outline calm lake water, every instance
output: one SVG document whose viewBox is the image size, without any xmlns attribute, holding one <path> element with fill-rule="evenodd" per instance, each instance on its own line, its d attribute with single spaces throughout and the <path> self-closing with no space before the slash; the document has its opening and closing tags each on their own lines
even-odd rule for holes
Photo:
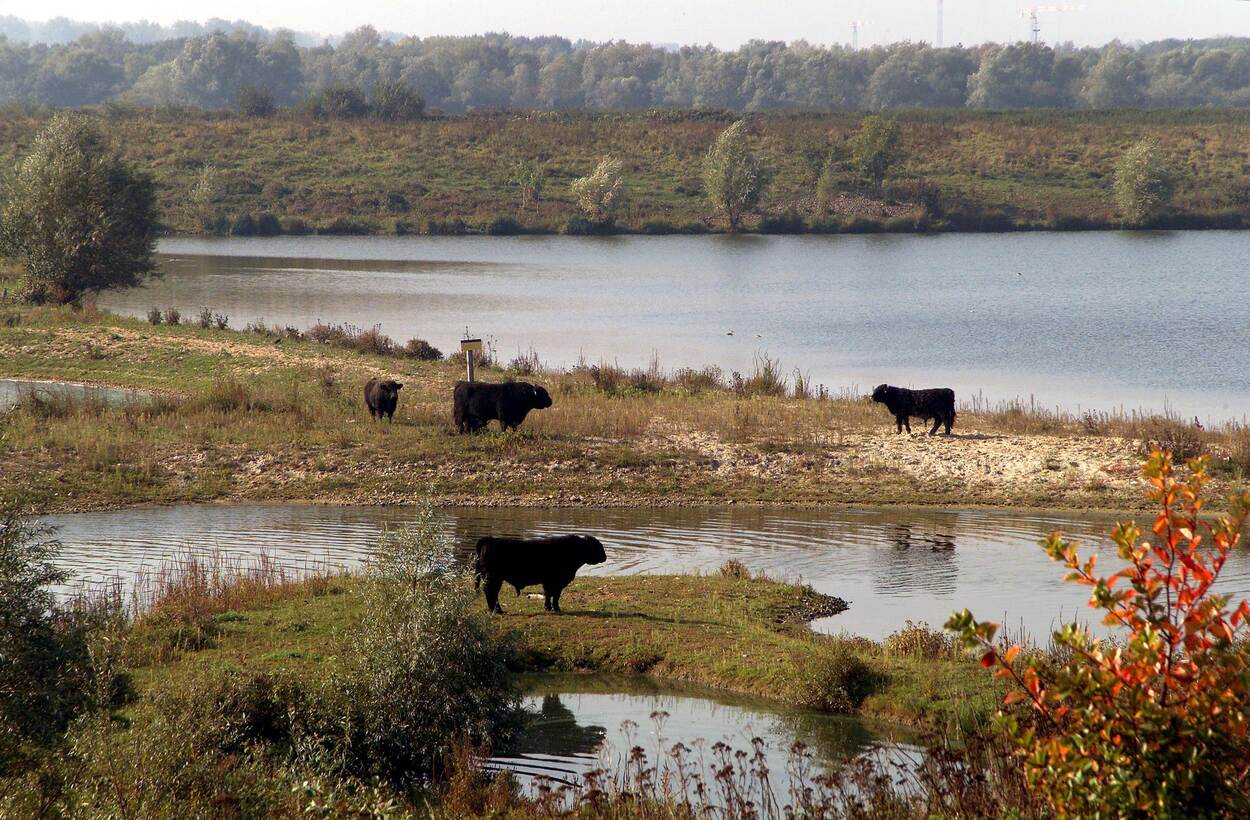
<svg viewBox="0 0 1250 820">
<path fill-rule="evenodd" d="M 896 727 L 791 708 L 772 702 L 696 687 L 660 683 L 646 679 L 603 676 L 535 675 L 522 677 L 530 722 L 512 749 L 490 760 L 488 766 L 512 770 L 524 786 L 531 786 L 537 777 L 548 777 L 559 783 L 583 784 L 585 774 L 595 769 L 619 772 L 633 747 L 642 747 L 650 764 L 666 761 L 669 750 L 679 741 L 692 750 L 692 759 L 704 761 L 703 772 L 717 761 L 713 746 L 721 742 L 735 750 L 752 751 L 752 739 L 759 737 L 774 786 L 783 804 L 790 785 L 787 770 L 793 744 L 801 742 L 819 768 L 858 756 L 881 752 L 895 757 L 918 754 L 910 733 Z"/>
<path fill-rule="evenodd" d="M 70 383 L 27 380 L 0 379 L 0 409 L 13 406 L 27 396 L 34 396 L 46 400 L 65 398 L 76 401 L 85 400 L 98 401 L 109 406 L 119 406 L 134 402 L 144 401 L 150 394 L 140 391 Z"/>
<path fill-rule="evenodd" d="M 1250 232 L 1179 232 L 1175 233 L 1045 233 L 923 236 L 746 237 L 500 237 L 169 239 L 160 244 L 166 277 L 141 290 L 106 295 L 101 304 L 126 314 L 143 315 L 152 307 L 177 306 L 186 316 L 205 306 L 229 315 L 235 328 L 257 319 L 303 327 L 320 320 L 381 328 L 401 341 L 419 335 L 447 353 L 466 330 L 493 340 L 504 360 L 532 348 L 551 366 L 605 360 L 636 367 L 656 355 L 667 368 L 707 364 L 747 372 L 756 354 L 766 353 L 835 390 L 887 382 L 918 387 L 952 385 L 965 400 L 979 393 L 992 401 L 1020 398 L 1072 410 L 1170 409 L 1209 420 L 1242 419 L 1250 410 L 1250 329 L 1246 261 L 1250 256 Z"/>
<path fill-rule="evenodd" d="M 782 579 L 800 580 L 851 603 L 847 611 L 814 624 L 818 630 L 883 638 L 911 619 L 939 627 L 954 610 L 965 608 L 1043 640 L 1064 619 L 1087 618 L 1087 591 L 1061 581 L 1063 570 L 1046 557 L 1037 542 L 1050 532 L 1061 528 L 1086 549 L 1101 548 L 1100 568 L 1110 573 L 1119 560 L 1105 538 L 1114 523 L 1112 517 L 1002 510 L 846 509 L 812 511 L 745 509 L 502 509 L 447 509 L 439 512 L 446 535 L 466 562 L 477 539 L 486 534 L 523 536 L 586 533 L 599 537 L 606 545 L 609 561 L 583 570 L 583 576 L 714 571 L 730 558 Z M 119 574 L 124 580 L 183 556 L 218 554 L 238 563 L 264 554 L 294 573 L 325 565 L 352 567 L 364 560 L 384 529 L 399 527 L 416 516 L 412 508 L 293 505 L 193 505 L 52 516 L 44 519 L 59 528 L 63 564 L 88 582 Z M 1232 554 L 1219 583 L 1223 592 L 1250 595 L 1250 549 Z M 581 579 L 573 585 L 584 590 L 593 582 Z M 583 604 L 594 607 L 593 595 Z"/>
</svg>

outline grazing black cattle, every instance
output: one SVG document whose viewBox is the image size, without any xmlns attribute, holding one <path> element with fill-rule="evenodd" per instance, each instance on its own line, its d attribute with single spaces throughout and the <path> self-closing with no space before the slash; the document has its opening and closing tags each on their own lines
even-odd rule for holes
<svg viewBox="0 0 1250 820">
<path fill-rule="evenodd" d="M 543 586 L 545 610 L 560 613 L 559 599 L 562 592 L 583 565 L 603 563 L 607 557 L 602 543 L 593 537 L 582 534 L 531 539 L 484 537 L 477 542 L 474 562 L 475 590 L 483 585 L 489 612 L 503 613 L 498 601 L 499 591 L 505 582 L 515 587 L 518 597 L 523 588 L 536 585 Z"/>
<path fill-rule="evenodd" d="M 516 429 L 532 409 L 544 409 L 552 406 L 552 400 L 545 388 L 524 382 L 513 382 L 498 384 L 460 381 L 455 386 L 453 395 L 454 405 L 454 424 L 460 433 L 476 432 L 484 427 L 492 420 L 500 420 L 501 430 Z"/>
<path fill-rule="evenodd" d="M 956 416 L 954 390 L 947 388 L 913 390 L 881 384 L 875 388 L 872 395 L 873 402 L 884 403 L 896 420 L 896 432 L 901 432 L 904 427 L 911 433 L 909 418 L 914 417 L 922 419 L 932 419 L 934 423 L 929 435 L 936 435 L 939 427 L 944 425 L 946 434 L 950 435 Z"/>
<path fill-rule="evenodd" d="M 398 391 L 403 387 L 402 383 L 393 380 L 373 378 L 365 384 L 364 393 L 366 403 L 372 418 L 379 420 L 385 415 L 393 423 L 393 416 L 397 407 L 398 397 Z"/>
</svg>

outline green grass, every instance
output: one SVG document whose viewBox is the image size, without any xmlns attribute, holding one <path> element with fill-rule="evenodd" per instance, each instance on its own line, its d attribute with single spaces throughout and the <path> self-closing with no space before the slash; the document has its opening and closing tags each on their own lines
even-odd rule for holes
<svg viewBox="0 0 1250 820">
<path fill-rule="evenodd" d="M 589 172 L 604 153 L 624 161 L 628 195 L 618 221 L 622 229 L 639 231 L 652 224 L 679 231 L 719 229 L 704 202 L 699 174 L 702 155 L 731 116 L 663 114 L 487 114 L 392 125 L 372 122 L 317 122 L 294 119 L 250 120 L 222 114 L 166 118 L 157 113 L 116 115 L 105 122 L 118 147 L 156 179 L 165 222 L 174 233 L 202 233 L 206 220 L 264 213 L 303 221 L 312 230 L 346 219 L 374 233 L 427 232 L 433 223 L 462 219 L 471 230 L 482 230 L 497 217 L 512 217 L 528 230 L 558 231 L 575 212 L 568 182 Z M 897 172 L 897 181 L 930 180 L 942 188 L 943 213 L 927 220 L 931 227 L 968 230 L 984 224 L 1029 228 L 1077 225 L 1108 228 L 1119 223 L 1109 197 L 1111 173 L 1121 152 L 1142 136 L 1156 137 L 1181 173 L 1174 225 L 1240 225 L 1250 214 L 1243 182 L 1249 168 L 1250 120 L 1240 111 L 1209 111 L 1178 114 L 1068 112 L 1008 113 L 946 112 L 899 114 L 907 158 Z M 760 208 L 766 215 L 796 211 L 810 223 L 841 231 L 858 216 L 871 225 L 914 230 L 919 211 L 903 207 L 901 220 L 872 212 L 831 214 L 813 206 L 814 181 L 803 161 L 804 153 L 830 151 L 842 158 L 860 119 L 857 115 L 778 115 L 750 114 L 753 142 L 774 176 Z M 548 172 L 543 198 L 524 211 L 509 172 L 520 161 L 545 161 Z M 18 115 L 0 123 L 0 162 L 21 155 L 44 120 Z M 208 206 L 197 206 L 189 195 L 205 166 L 217 168 L 216 195 Z M 848 192 L 861 186 L 845 168 L 838 180 Z M 890 197 L 906 206 L 911 200 L 904 189 Z"/>
<path fill-rule="evenodd" d="M 519 671 L 634 675 L 697 684 L 797 705 L 807 702 L 810 671 L 835 647 L 848 647 L 872 670 L 872 693 L 860 708 L 861 715 L 919 726 L 970 725 L 986 718 L 997 706 L 1000 687 L 972 661 L 953 653 L 937 659 L 890 654 L 881 645 L 814 634 L 806 625 L 808 619 L 836 613 L 845 604 L 804 587 L 760 578 L 730 578 L 719 576 L 635 576 L 577 579 L 562 596 L 562 616 L 543 612 L 541 600 L 505 597 L 506 614 L 495 619 L 498 628 L 515 636 Z M 134 670 L 140 693 L 211 671 L 288 671 L 301 676 L 325 674 L 336 662 L 337 650 L 362 612 L 358 580 L 335 578 L 305 585 L 295 584 L 214 617 L 208 647 L 169 653 L 172 629 L 161 619 L 141 619 L 133 629 L 128 652 L 134 657 L 153 659 Z"/>
</svg>

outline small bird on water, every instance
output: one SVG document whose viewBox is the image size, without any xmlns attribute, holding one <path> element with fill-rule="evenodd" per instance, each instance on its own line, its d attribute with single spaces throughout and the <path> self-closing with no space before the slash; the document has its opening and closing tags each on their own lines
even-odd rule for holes
<svg viewBox="0 0 1250 820">
<path fill-rule="evenodd" d="M 734 330 L 730 329 L 726 334 L 728 336 L 733 336 L 734 334 Z"/>
</svg>

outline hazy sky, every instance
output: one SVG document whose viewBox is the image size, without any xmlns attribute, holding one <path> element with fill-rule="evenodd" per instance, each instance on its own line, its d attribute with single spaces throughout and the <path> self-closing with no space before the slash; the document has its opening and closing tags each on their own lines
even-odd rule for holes
<svg viewBox="0 0 1250 820">
<path fill-rule="evenodd" d="M 709 43 L 731 48 L 748 39 L 807 40 L 818 43 L 849 42 L 851 20 L 864 21 L 860 45 L 907 39 L 933 41 L 936 27 L 936 0 L 520 0 L 427 0 L 312 3 L 302 0 L 183 0 L 171 3 L 167 0 L 0 0 L 0 12 L 35 20 L 58 16 L 91 21 L 146 19 L 166 23 L 179 19 L 240 18 L 262 25 L 333 34 L 368 23 L 379 29 L 423 36 L 504 31 L 523 35 L 552 34 L 597 40 L 619 39 L 665 43 Z M 1232 0 L 1073 0 L 1069 12 L 1042 11 L 1042 38 L 1097 45 L 1116 38 L 1126 41 L 1230 35 L 1250 36 L 1250 1 Z M 945 0 L 946 44 L 1012 40 L 1028 37 L 1028 22 L 1020 17 L 1030 0 Z M 1037 4 L 1048 10 L 1065 3 L 1060 0 Z"/>
</svg>

